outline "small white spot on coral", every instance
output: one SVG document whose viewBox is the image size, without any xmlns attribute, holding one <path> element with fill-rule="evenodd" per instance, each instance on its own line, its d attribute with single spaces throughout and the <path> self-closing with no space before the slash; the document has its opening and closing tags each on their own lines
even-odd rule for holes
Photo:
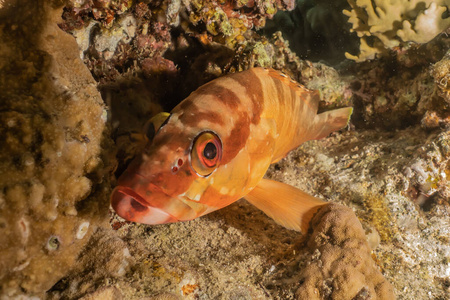
<svg viewBox="0 0 450 300">
<path fill-rule="evenodd" d="M 108 117 L 108 111 L 105 109 L 103 109 L 102 113 L 101 118 L 103 122 L 106 122 Z"/>
<path fill-rule="evenodd" d="M 76 235 L 76 238 L 79 239 L 83 239 L 86 234 L 87 234 L 90 224 L 88 221 L 84 221 L 86 222 L 82 222 L 78 228 Z"/>
<path fill-rule="evenodd" d="M 31 260 L 28 260 L 15 267 L 13 269 L 14 272 L 20 271 L 24 269 L 29 265 L 30 261 Z"/>
<path fill-rule="evenodd" d="M 25 217 L 22 217 L 18 222 L 19 231 L 20 231 L 22 237 L 22 241 L 24 245 L 27 241 L 30 234 L 29 224 L 28 220 L 25 219 Z"/>
</svg>

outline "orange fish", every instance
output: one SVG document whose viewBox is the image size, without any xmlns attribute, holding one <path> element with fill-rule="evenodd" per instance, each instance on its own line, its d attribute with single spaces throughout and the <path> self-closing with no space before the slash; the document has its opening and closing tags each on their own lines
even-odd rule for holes
<svg viewBox="0 0 450 300">
<path fill-rule="evenodd" d="M 149 141 L 142 153 L 137 156 L 118 180 L 118 184 L 111 196 L 112 206 L 119 215 L 127 220 L 147 224 L 159 224 L 191 220 L 224 207 L 243 197 L 286 228 L 307 232 L 310 219 L 319 208 L 326 203 L 289 185 L 263 178 L 270 164 L 277 162 L 307 140 L 320 139 L 346 126 L 352 112 L 352 107 L 338 109 L 317 114 L 319 98 L 319 92 L 309 90 L 273 69 L 255 68 L 249 70 L 218 78 L 200 87 L 171 111 L 170 115 L 162 114 L 150 121 L 149 132 Z"/>
</svg>

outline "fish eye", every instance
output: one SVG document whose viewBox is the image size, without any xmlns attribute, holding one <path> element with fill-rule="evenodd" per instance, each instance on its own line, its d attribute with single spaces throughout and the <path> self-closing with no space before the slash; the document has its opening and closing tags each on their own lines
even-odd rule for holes
<svg viewBox="0 0 450 300">
<path fill-rule="evenodd" d="M 152 141 L 159 129 L 166 125 L 170 118 L 170 114 L 166 112 L 161 112 L 149 119 L 144 126 L 143 132 L 149 141 Z"/>
<path fill-rule="evenodd" d="M 211 174 L 217 167 L 221 159 L 222 153 L 222 144 L 220 139 L 214 132 L 206 131 L 199 134 L 194 140 L 190 155 L 191 166 L 196 173 L 201 176 L 207 176 Z"/>
</svg>

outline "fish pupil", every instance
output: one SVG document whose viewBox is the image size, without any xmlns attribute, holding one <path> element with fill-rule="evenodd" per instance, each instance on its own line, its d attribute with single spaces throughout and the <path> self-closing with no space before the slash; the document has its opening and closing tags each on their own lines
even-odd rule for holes
<svg viewBox="0 0 450 300">
<path fill-rule="evenodd" d="M 203 151 L 203 153 L 204 157 L 210 160 L 214 159 L 216 157 L 217 153 L 217 149 L 214 143 L 210 142 L 208 143 L 207 143 Z"/>
</svg>

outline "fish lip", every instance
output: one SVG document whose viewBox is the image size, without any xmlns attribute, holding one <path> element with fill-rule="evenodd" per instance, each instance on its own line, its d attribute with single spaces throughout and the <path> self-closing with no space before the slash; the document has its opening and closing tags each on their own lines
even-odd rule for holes
<svg viewBox="0 0 450 300">
<path fill-rule="evenodd" d="M 151 182 L 151 181 L 148 177 L 144 176 L 135 170 L 127 170 L 118 179 L 118 184 L 111 193 L 111 203 L 115 211 L 118 212 L 116 208 L 118 205 L 121 197 L 131 199 L 137 204 L 146 208 L 155 210 L 159 210 L 171 218 L 171 222 L 191 220 L 199 216 L 198 215 L 195 209 L 180 198 L 179 195 L 171 195 L 159 186 Z M 171 201 L 172 205 L 168 205 L 173 208 L 174 204 L 172 201 L 178 202 L 178 205 L 183 205 L 183 214 L 167 207 L 164 201 Z M 147 197 L 147 190 L 156 195 L 150 195 L 151 200 Z M 188 201 L 196 204 L 197 204 L 197 201 Z M 156 199 L 156 203 L 152 201 Z"/>
<path fill-rule="evenodd" d="M 161 208 L 150 205 L 144 198 L 132 189 L 128 187 L 119 185 L 115 187 L 111 194 L 111 203 L 114 209 L 118 215 L 128 220 L 135 222 L 152 225 L 177 222 L 180 220 L 174 216 Z M 167 217 L 163 223 L 155 222 L 147 220 L 144 220 L 144 218 L 140 218 L 136 219 L 134 214 L 130 216 L 121 209 L 117 210 L 116 205 L 120 203 L 124 199 L 129 199 L 129 201 L 134 201 L 142 207 L 141 210 L 130 202 L 131 205 L 138 211 L 147 210 L 145 211 L 158 212 L 158 216 L 164 215 Z M 137 217 L 141 214 L 137 213 Z M 117 194 L 119 198 L 115 197 Z"/>
</svg>

